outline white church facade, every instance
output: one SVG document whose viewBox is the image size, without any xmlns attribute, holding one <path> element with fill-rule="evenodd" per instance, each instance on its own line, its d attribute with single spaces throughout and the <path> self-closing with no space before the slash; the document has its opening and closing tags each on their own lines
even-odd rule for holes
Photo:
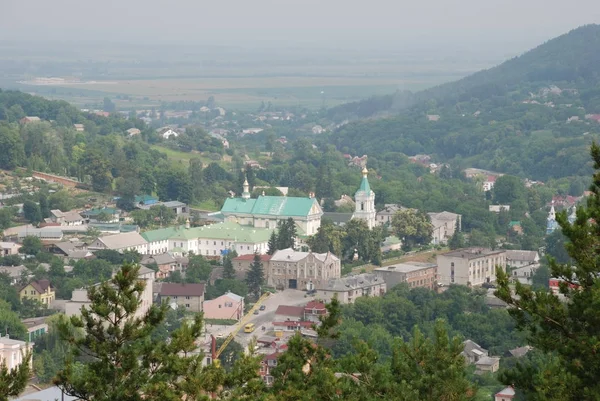
<svg viewBox="0 0 600 401">
<path fill-rule="evenodd" d="M 352 216 L 352 219 L 360 219 L 365 221 L 369 229 L 373 229 L 376 225 L 376 216 L 377 212 L 375 206 L 375 193 L 371 190 L 368 179 L 368 171 L 365 166 L 362 171 L 362 178 L 360 186 L 355 195 L 355 211 Z"/>
</svg>

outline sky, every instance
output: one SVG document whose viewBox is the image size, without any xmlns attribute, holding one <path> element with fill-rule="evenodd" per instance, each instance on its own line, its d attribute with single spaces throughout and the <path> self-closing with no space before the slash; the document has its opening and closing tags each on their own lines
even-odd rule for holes
<svg viewBox="0 0 600 401">
<path fill-rule="evenodd" d="M 138 44 L 168 43 L 258 46 L 290 46 L 297 45 L 352 48 L 415 47 L 471 47 L 502 46 L 517 50 L 527 49 L 584 24 L 600 23 L 600 0 L 368 0 L 170 0 L 0 0 L 0 40 L 15 41 L 96 41 Z"/>
</svg>

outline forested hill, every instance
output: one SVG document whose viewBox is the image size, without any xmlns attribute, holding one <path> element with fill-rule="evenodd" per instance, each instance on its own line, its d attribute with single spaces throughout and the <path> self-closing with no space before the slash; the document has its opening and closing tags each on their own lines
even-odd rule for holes
<svg viewBox="0 0 600 401">
<path fill-rule="evenodd" d="M 411 155 L 423 153 L 432 155 L 435 162 L 450 162 L 461 167 L 478 167 L 540 180 L 573 176 L 583 176 L 591 174 L 591 166 L 587 157 L 589 145 L 600 133 L 600 25 L 587 25 L 546 43 L 520 57 L 510 60 L 499 66 L 473 75 L 456 82 L 447 84 L 413 95 L 401 95 L 367 100 L 358 107 L 360 117 L 374 116 L 387 109 L 387 117 L 367 118 L 344 125 L 326 138 L 345 153 L 374 155 L 395 152 Z M 402 98 L 404 110 L 391 113 L 397 106 L 397 98 Z"/>
<path fill-rule="evenodd" d="M 338 119 L 350 117 L 362 118 L 384 113 L 395 112 L 432 99 L 448 103 L 475 98 L 482 100 L 495 96 L 502 96 L 524 83 L 547 82 L 545 83 L 567 82 L 581 88 L 597 86 L 600 82 L 600 25 L 590 24 L 573 30 L 549 41 L 521 55 L 492 68 L 475 73 L 460 80 L 440 85 L 430 89 L 415 93 L 408 91 L 399 91 L 394 94 L 379 96 L 338 106 L 329 110 L 329 117 Z"/>
</svg>

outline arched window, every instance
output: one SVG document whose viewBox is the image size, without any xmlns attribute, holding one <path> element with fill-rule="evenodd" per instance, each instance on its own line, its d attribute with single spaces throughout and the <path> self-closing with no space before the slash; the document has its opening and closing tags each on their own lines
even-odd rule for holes
<svg viewBox="0 0 600 401">
<path fill-rule="evenodd" d="M 364 211 L 364 202 L 361 202 L 361 211 Z"/>
</svg>

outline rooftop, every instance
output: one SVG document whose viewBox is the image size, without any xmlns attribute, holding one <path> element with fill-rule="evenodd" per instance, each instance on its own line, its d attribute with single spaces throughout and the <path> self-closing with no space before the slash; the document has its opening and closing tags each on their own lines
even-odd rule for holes
<svg viewBox="0 0 600 401">
<path fill-rule="evenodd" d="M 304 316 L 304 307 L 300 306 L 296 306 L 280 305 L 277 309 L 275 313 L 275 315 L 281 315 L 296 316 L 300 318 Z"/>
<path fill-rule="evenodd" d="M 139 233 L 135 232 L 128 232 L 112 235 L 106 236 L 98 238 L 108 249 L 120 249 L 146 244 L 147 242 Z"/>
<path fill-rule="evenodd" d="M 433 268 L 437 267 L 437 264 L 421 262 L 411 262 L 407 263 L 404 263 L 383 267 L 376 268 L 375 271 L 383 271 L 381 272 L 390 271 L 402 273 L 408 273 L 425 269 Z"/>
<path fill-rule="evenodd" d="M 254 254 L 245 254 L 247 255 L 242 255 L 237 257 L 232 260 L 234 261 L 253 261 L 254 259 Z M 266 255 L 259 255 L 260 257 L 261 262 L 268 262 L 272 257 L 272 255 L 268 255 L 264 254 Z"/>
<path fill-rule="evenodd" d="M 160 290 L 160 296 L 204 296 L 205 286 L 203 283 L 186 283 L 182 284 L 178 283 L 162 283 Z"/>
<path fill-rule="evenodd" d="M 507 251 L 505 250 L 493 250 L 486 248 L 462 248 L 464 249 L 459 249 L 442 254 L 441 256 L 458 258 L 469 259 L 474 259 L 487 256 L 504 253 Z"/>
<path fill-rule="evenodd" d="M 362 288 L 366 288 L 375 285 L 384 283 L 384 281 L 379 279 L 375 274 L 367 273 L 362 274 L 334 279 L 330 279 L 324 289 L 331 291 L 348 291 L 352 289 Z"/>
<path fill-rule="evenodd" d="M 506 258 L 509 260 L 513 260 L 526 261 L 535 262 L 537 257 L 539 256 L 537 251 L 519 250 L 506 250 Z"/>
<path fill-rule="evenodd" d="M 302 217 L 317 213 L 322 213 L 317 201 L 313 198 L 277 196 L 260 196 L 255 199 L 227 198 L 221 210 L 222 213 L 241 213 L 257 215 L 264 215 L 286 217 Z"/>
<path fill-rule="evenodd" d="M 172 239 L 197 239 L 197 238 L 221 240 L 230 240 L 245 243 L 252 243 L 267 242 L 273 230 L 246 226 L 231 222 L 224 222 L 211 225 L 199 227 L 193 227 L 188 229 L 183 226 L 172 227 L 144 232 L 142 235 L 148 242 L 161 241 Z"/>
<path fill-rule="evenodd" d="M 337 257 L 329 252 L 327 253 L 320 253 L 304 252 L 296 251 L 290 248 L 282 250 L 277 250 L 271 257 L 271 262 L 296 262 L 300 261 L 304 259 L 310 255 L 314 256 L 319 261 L 323 262 L 329 257 L 335 260 L 340 260 Z"/>
</svg>

